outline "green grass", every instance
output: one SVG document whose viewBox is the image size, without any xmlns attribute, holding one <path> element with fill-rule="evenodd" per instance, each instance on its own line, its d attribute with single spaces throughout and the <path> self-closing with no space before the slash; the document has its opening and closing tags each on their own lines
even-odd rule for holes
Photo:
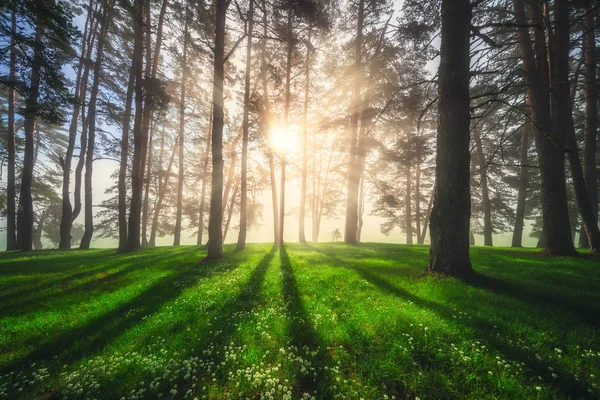
<svg viewBox="0 0 600 400">
<path fill-rule="evenodd" d="M 324 399 L 456 399 L 517 399 L 598 398 L 600 394 L 600 261 L 586 256 L 575 258 L 547 258 L 532 250 L 472 248 L 472 261 L 478 275 L 466 281 L 424 273 L 429 251 L 426 247 L 374 244 L 352 247 L 341 244 L 289 245 L 277 251 L 269 245 L 250 245 L 246 252 L 236 253 L 228 246 L 223 261 L 198 264 L 204 253 L 195 247 L 145 249 L 135 254 L 117 254 L 112 250 L 36 252 L 30 255 L 7 253 L 0 255 L 0 398 L 209 399 L 236 398 L 271 399 L 309 398 Z"/>
</svg>

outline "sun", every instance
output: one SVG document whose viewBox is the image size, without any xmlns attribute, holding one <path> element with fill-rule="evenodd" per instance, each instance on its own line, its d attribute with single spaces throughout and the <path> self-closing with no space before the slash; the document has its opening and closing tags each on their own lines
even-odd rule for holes
<svg viewBox="0 0 600 400">
<path fill-rule="evenodd" d="M 275 126 L 270 130 L 269 139 L 269 147 L 275 152 L 279 154 L 285 155 L 297 151 L 298 147 L 298 138 L 294 128 L 290 128 L 286 129 L 281 126 Z"/>
</svg>

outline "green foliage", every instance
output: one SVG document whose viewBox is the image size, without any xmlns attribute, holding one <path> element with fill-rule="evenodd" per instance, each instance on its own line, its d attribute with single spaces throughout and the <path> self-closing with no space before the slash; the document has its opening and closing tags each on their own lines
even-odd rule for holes
<svg viewBox="0 0 600 400">
<path fill-rule="evenodd" d="M 3 253 L 0 257 L 0 397 L 5 398 L 63 397 L 70 398 L 213 398 L 316 398 L 387 399 L 470 398 L 522 399 L 597 398 L 600 375 L 598 325 L 599 302 L 597 260 L 584 256 L 577 258 L 547 258 L 531 250 L 472 248 L 472 261 L 478 275 L 468 282 L 424 273 L 428 251 L 427 247 L 372 244 L 351 247 L 341 244 L 297 245 L 270 250 L 270 245 L 252 245 L 244 252 L 233 252 L 233 247 L 226 247 L 226 258 L 218 262 L 198 264 L 205 252 L 194 247 L 144 249 L 136 254 L 117 254 L 112 250 L 38 252 L 31 254 Z"/>
</svg>

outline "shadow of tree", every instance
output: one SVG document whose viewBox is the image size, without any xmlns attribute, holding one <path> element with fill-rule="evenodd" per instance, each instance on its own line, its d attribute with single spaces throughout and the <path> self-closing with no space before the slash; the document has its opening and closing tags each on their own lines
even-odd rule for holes
<svg viewBox="0 0 600 400">
<path fill-rule="evenodd" d="M 95 268 L 66 276 L 61 279 L 56 279 L 33 287 L 29 289 L 6 295 L 0 307 L 0 315 L 10 316 L 14 317 L 24 315 L 33 311 L 71 306 L 76 303 L 87 300 L 96 292 L 111 292 L 128 285 L 131 282 L 123 277 L 140 269 L 146 268 L 149 262 L 153 265 L 169 259 L 173 258 L 175 253 L 171 251 L 162 253 L 147 252 L 144 255 L 128 259 L 128 262 L 120 262 L 116 260 L 99 268 Z M 189 249 L 177 252 L 179 256 L 187 254 L 194 250 Z M 80 283 L 73 285 L 72 282 L 86 279 L 92 278 Z M 49 293 L 43 293 L 49 289 L 56 289 Z M 99 275 L 98 279 L 92 279 Z"/>
<path fill-rule="evenodd" d="M 527 367 L 526 373 L 534 380 L 539 376 L 545 377 L 547 383 L 551 383 L 556 387 L 568 398 L 592 398 L 583 382 L 579 380 L 565 369 L 552 365 L 557 375 L 553 383 L 546 376 L 550 365 L 536 358 L 534 351 L 516 347 L 498 335 L 498 331 L 508 331 L 507 326 L 500 326 L 500 330 L 494 327 L 498 322 L 491 323 L 481 318 L 473 317 L 464 323 L 473 331 L 472 338 L 478 340 L 502 354 L 508 359 L 526 363 Z M 450 308 L 415 295 L 404 289 L 397 286 L 369 271 L 369 269 L 348 261 L 344 261 L 316 247 L 307 245 L 313 250 L 321 254 L 337 265 L 356 272 L 364 279 L 383 291 L 412 302 L 419 307 L 431 310 L 441 317 L 450 320 L 454 318 L 456 311 Z"/>
<path fill-rule="evenodd" d="M 34 362 L 41 363 L 49 362 L 59 365 L 70 363 L 100 351 L 123 332 L 132 327 L 146 317 L 151 315 L 159 310 L 163 304 L 178 297 L 186 288 L 194 285 L 199 280 L 213 273 L 229 271 L 237 266 L 231 263 L 207 263 L 200 266 L 194 261 L 172 263 L 179 266 L 176 271 L 160 280 L 133 299 L 109 311 L 87 324 L 67 330 L 50 341 L 37 345 L 36 349 L 12 360 L 2 367 L 0 374 L 15 371 Z M 194 252 L 198 249 L 192 248 L 180 254 L 182 258 L 187 252 Z"/>
<path fill-rule="evenodd" d="M 317 375 L 313 376 L 298 371 L 293 375 L 298 377 L 298 382 L 291 382 L 295 388 L 294 396 L 299 397 L 304 393 L 316 393 L 315 398 L 326 399 L 332 398 L 331 388 L 332 384 L 331 374 L 325 367 L 329 364 L 330 360 L 327 347 L 312 324 L 311 319 L 304 306 L 298 287 L 291 261 L 285 246 L 281 246 L 279 250 L 283 293 L 288 321 L 288 333 L 291 343 L 299 349 L 304 349 L 308 351 L 317 351 L 314 361 L 314 365 Z"/>
</svg>

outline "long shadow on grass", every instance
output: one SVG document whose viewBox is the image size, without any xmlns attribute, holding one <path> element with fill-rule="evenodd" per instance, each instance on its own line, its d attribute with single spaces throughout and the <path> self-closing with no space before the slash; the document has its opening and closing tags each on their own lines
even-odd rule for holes
<svg viewBox="0 0 600 400">
<path fill-rule="evenodd" d="M 34 252 L 27 257 L 23 256 L 21 261 L 14 265 L 0 265 L 0 277 L 4 276 L 8 277 L 7 283 L 0 286 L 3 292 L 0 296 L 0 303 L 21 298 L 30 294 L 36 294 L 49 288 L 66 285 L 71 281 L 85 278 L 125 264 L 139 264 L 149 260 L 155 262 L 157 254 L 153 249 L 142 249 L 134 256 L 129 255 L 125 256 L 115 253 L 114 250 L 102 251 L 97 254 L 77 251 L 79 254 L 75 255 L 70 251 L 63 251 L 55 254 L 50 251 Z M 45 279 L 41 284 L 37 279 L 32 279 L 16 284 L 10 281 L 10 274 L 43 276 L 53 274 L 61 274 L 57 277 Z M 161 249 L 159 257 L 169 256 L 178 251 L 175 249 L 166 251 Z M 93 266 L 98 263 L 103 263 L 98 267 Z M 49 254 L 53 256 L 48 258 Z"/>
<path fill-rule="evenodd" d="M 269 267 L 274 257 L 276 249 L 272 248 L 270 252 L 264 256 L 251 273 L 248 279 L 237 295 L 231 298 L 221 305 L 210 308 L 203 313 L 203 317 L 210 315 L 218 316 L 211 320 L 211 326 L 218 330 L 218 335 L 214 336 L 207 333 L 201 336 L 194 336 L 192 342 L 188 342 L 188 349 L 199 349 L 195 346 L 200 343 L 200 349 L 214 349 L 218 351 L 212 354 L 213 365 L 218 366 L 225 360 L 225 352 L 222 347 L 230 344 L 240 323 L 251 316 L 252 311 L 258 306 L 261 300 L 262 287 Z M 172 326 L 169 335 L 179 335 L 186 334 L 186 330 L 190 325 L 190 321 L 182 320 Z M 175 382 L 171 382 L 169 387 L 163 387 L 158 390 L 167 390 L 176 382 L 185 391 L 191 388 L 192 382 L 179 379 Z M 105 398 L 120 397 L 121 393 L 112 393 L 109 387 Z M 206 373 L 205 379 L 209 380 L 213 378 L 213 371 Z M 116 383 L 126 379 L 118 375 L 115 379 Z M 220 377 L 224 382 L 229 377 L 225 375 Z M 148 339 L 155 340 L 153 335 L 148 335 Z M 179 354 L 185 356 L 185 351 L 180 351 Z M 152 344 L 148 340 L 147 344 Z"/>
<path fill-rule="evenodd" d="M 0 307 L 0 315 L 15 317 L 23 315 L 33 311 L 48 310 L 60 307 L 70 307 L 75 303 L 87 300 L 98 291 L 107 292 L 116 290 L 127 285 L 131 282 L 122 278 L 138 268 L 147 268 L 149 260 L 154 264 L 173 257 L 174 250 L 157 254 L 149 252 L 139 257 L 125 259 L 125 263 L 119 265 L 119 260 L 99 268 L 67 276 L 62 279 L 53 280 L 42 285 L 38 285 L 24 292 L 29 295 L 17 294 L 11 295 Z M 104 275 L 97 279 L 92 279 L 64 288 L 66 286 L 71 285 L 71 281 L 84 279 L 99 274 Z M 51 288 L 58 289 L 50 293 L 43 294 L 44 290 Z M 116 270 L 109 273 L 104 273 L 110 270 Z M 83 296 L 75 296 L 79 293 Z"/>
<path fill-rule="evenodd" d="M 59 365 L 70 363 L 99 351 L 125 331 L 132 327 L 144 318 L 158 311 L 163 304 L 178 297 L 185 288 L 192 286 L 201 279 L 215 273 L 222 273 L 233 269 L 238 266 L 232 263 L 211 262 L 200 265 L 196 263 L 189 263 L 180 266 L 179 270 L 160 280 L 133 299 L 116 307 L 86 325 L 70 329 L 48 342 L 40 344 L 34 351 L 17 358 L 6 364 L 1 370 L 9 372 L 15 371 L 34 362 L 53 362 Z M 193 248 L 179 254 L 181 255 L 197 250 Z"/>
<path fill-rule="evenodd" d="M 297 347 L 299 352 L 304 349 L 308 351 L 319 351 L 313 361 L 317 376 L 304 375 L 301 371 L 295 371 L 299 382 L 293 382 L 296 391 L 295 398 L 299 398 L 304 393 L 311 393 L 318 391 L 316 397 L 322 399 L 331 398 L 332 394 L 330 389 L 332 382 L 330 373 L 325 368 L 330 360 L 326 347 L 314 327 L 302 301 L 291 262 L 285 247 L 281 246 L 279 251 L 282 276 L 283 293 L 289 323 L 288 332 L 291 339 L 291 344 Z"/>
<path fill-rule="evenodd" d="M 575 377 L 558 365 L 552 365 L 557 376 L 553 381 L 547 378 L 549 365 L 536 358 L 534 351 L 520 349 L 504 341 L 492 324 L 482 318 L 472 317 L 466 323 L 473 331 L 473 338 L 478 340 L 502 354 L 508 359 L 526 363 L 530 371 L 528 375 L 535 380 L 539 376 L 546 377 L 548 383 L 561 392 L 567 398 L 592 398 L 591 394 L 587 391 L 588 387 L 582 381 L 578 381 Z M 455 320 L 456 311 L 440 304 L 422 298 L 394 285 L 369 271 L 365 268 L 344 261 L 308 244 L 307 247 L 323 255 L 337 265 L 356 272 L 363 278 L 385 292 L 412 302 L 419 307 L 429 309 L 449 321 Z M 502 331 L 506 331 L 506 327 L 500 327 Z"/>
</svg>

